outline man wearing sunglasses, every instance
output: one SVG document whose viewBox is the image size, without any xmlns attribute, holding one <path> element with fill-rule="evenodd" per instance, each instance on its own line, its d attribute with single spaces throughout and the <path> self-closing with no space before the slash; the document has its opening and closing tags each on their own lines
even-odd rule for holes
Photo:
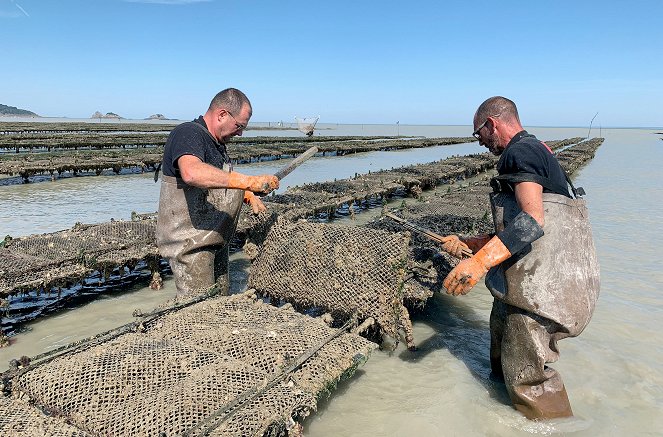
<svg viewBox="0 0 663 437">
<path fill-rule="evenodd" d="M 243 92 L 233 88 L 229 88 L 218 93 L 212 100 L 206 113 L 191 122 L 180 124 L 171 131 L 165 146 L 162 167 L 163 174 L 161 187 L 157 225 L 157 242 L 161 256 L 168 259 L 174 275 L 178 295 L 203 293 L 217 283 L 223 295 L 229 293 L 228 266 L 229 243 L 235 231 L 242 202 L 250 204 L 255 214 L 265 210 L 264 204 L 254 193 L 266 194 L 279 187 L 279 179 L 272 175 L 249 176 L 233 171 L 225 143 L 234 136 L 241 136 L 252 114 L 251 103 Z"/>
<path fill-rule="evenodd" d="M 514 407 L 531 420 L 573 416 L 561 375 L 545 364 L 558 360 L 557 340 L 579 335 L 589 322 L 599 293 L 599 270 L 584 200 L 577 197 L 581 191 L 575 189 L 550 149 L 522 127 L 515 104 L 511 100 L 497 96 L 484 101 L 475 112 L 473 134 L 481 144 L 500 157 L 497 166 L 498 175 L 490 182 L 494 190 L 491 199 L 496 234 L 462 238 L 456 244 L 458 258 L 465 243 L 476 255 L 460 262 L 443 281 L 448 294 L 465 295 L 485 274 L 487 287 L 495 298 L 490 318 L 491 342 L 490 358 L 493 375 L 503 378 Z M 575 198 L 570 195 L 567 182 Z"/>
</svg>

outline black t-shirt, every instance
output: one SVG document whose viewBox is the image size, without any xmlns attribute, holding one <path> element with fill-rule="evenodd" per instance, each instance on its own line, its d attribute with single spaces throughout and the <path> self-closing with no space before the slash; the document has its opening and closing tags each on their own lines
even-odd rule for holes
<svg viewBox="0 0 663 437">
<path fill-rule="evenodd" d="M 527 180 L 538 183 L 543 186 L 543 192 L 561 194 L 571 197 L 568 191 L 566 178 L 564 171 L 550 149 L 533 135 L 529 134 L 523 130 L 514 136 L 503 152 L 497 164 L 497 171 L 500 176 L 504 175 L 517 176 L 522 182 Z"/>
<path fill-rule="evenodd" d="M 216 141 L 209 132 L 202 116 L 201 116 L 191 122 L 186 122 L 177 126 L 171 131 L 164 148 L 164 155 L 162 165 L 163 174 L 167 176 L 177 177 L 181 177 L 179 169 L 177 166 L 177 160 L 184 155 L 192 155 L 198 157 L 201 161 L 222 169 L 224 163 L 230 162 L 225 145 Z"/>
</svg>

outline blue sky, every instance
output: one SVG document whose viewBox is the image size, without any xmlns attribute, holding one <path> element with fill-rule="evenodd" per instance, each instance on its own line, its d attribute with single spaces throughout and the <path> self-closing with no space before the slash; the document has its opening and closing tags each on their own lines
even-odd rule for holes
<svg viewBox="0 0 663 437">
<path fill-rule="evenodd" d="M 586 126 L 598 110 L 595 123 L 604 126 L 663 126 L 663 1 L 398 1 L 353 1 L 149 0 L 0 0 L 0 103 L 31 110 L 43 116 L 89 117 L 94 111 L 114 112 L 128 118 L 143 118 L 158 112 L 172 118 L 191 119 L 204 112 L 213 94 L 231 85 L 245 91 L 255 107 L 252 121 L 292 121 L 294 116 L 321 115 L 320 123 L 470 124 L 475 108 L 487 97 L 504 94 L 518 104 L 523 124 L 545 126 Z"/>
</svg>

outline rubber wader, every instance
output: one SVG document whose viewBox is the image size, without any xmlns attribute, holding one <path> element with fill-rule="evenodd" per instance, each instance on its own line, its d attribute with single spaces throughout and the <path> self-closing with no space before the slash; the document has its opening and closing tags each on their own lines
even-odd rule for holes
<svg viewBox="0 0 663 437">
<path fill-rule="evenodd" d="M 229 244 L 236 228 L 244 194 L 244 190 L 230 189 L 201 189 L 187 185 L 181 179 L 168 176 L 162 176 L 157 227 L 157 244 L 161 255 L 168 259 L 174 275 L 178 295 L 203 293 L 215 284 L 219 285 L 222 294 L 229 294 L 228 262 Z M 225 164 L 222 169 L 230 171 L 229 165 Z"/>
<path fill-rule="evenodd" d="M 495 373 L 502 373 L 514 406 L 528 418 L 549 418 L 572 416 L 571 407 L 560 375 L 544 364 L 556 361 L 559 355 L 556 342 L 560 339 L 579 335 L 590 321 L 599 292 L 600 276 L 586 205 L 584 199 L 573 199 L 557 194 L 543 193 L 543 203 L 545 218 L 544 235 L 498 266 L 491 269 L 486 276 L 486 285 L 496 299 L 491 314 L 491 364 Z M 491 203 L 496 231 L 500 232 L 521 211 L 512 192 L 491 193 Z"/>
</svg>

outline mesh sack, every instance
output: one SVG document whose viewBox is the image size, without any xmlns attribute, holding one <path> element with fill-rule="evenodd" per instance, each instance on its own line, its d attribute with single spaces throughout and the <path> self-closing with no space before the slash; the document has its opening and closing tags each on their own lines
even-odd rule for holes
<svg viewBox="0 0 663 437">
<path fill-rule="evenodd" d="M 11 387 L 15 397 L 28 398 L 49 414 L 63 417 L 77 427 L 93 435 L 141 436 L 164 435 L 181 435 L 213 417 L 220 417 L 209 430 L 218 435 L 248 436 L 261 435 L 271 430 L 285 430 L 292 417 L 303 417 L 316 408 L 316 400 L 341 378 L 351 373 L 368 355 L 375 345 L 356 335 L 338 333 L 319 320 L 297 313 L 290 308 L 276 308 L 255 300 L 255 296 L 243 295 L 212 298 L 146 322 L 143 334 L 129 333 L 78 352 L 74 351 L 20 373 L 12 379 Z M 283 374 L 283 369 L 295 358 L 301 356 L 307 359 L 301 367 Z M 274 375 L 285 376 L 267 389 L 265 385 Z"/>
<path fill-rule="evenodd" d="M 320 320 L 298 313 L 287 307 L 278 308 L 265 304 L 261 300 L 239 299 L 211 299 L 166 316 L 148 328 L 149 335 L 159 338 L 177 338 L 182 342 L 230 356 L 266 373 L 273 373 L 294 357 L 298 356 L 318 343 L 331 332 L 330 328 Z M 351 350 L 362 350 L 370 344 L 358 336 L 344 336 L 343 347 L 334 354 L 328 354 L 323 361 L 324 367 L 331 369 L 346 369 L 346 364 L 336 363 L 337 359 L 334 355 L 341 357 L 348 357 Z M 333 342 L 324 347 L 332 347 Z"/>
<path fill-rule="evenodd" d="M 314 117 L 297 117 L 296 115 L 295 119 L 297 123 L 299 131 L 307 135 L 307 136 L 311 136 L 314 132 L 315 126 L 320 116 Z"/>
<path fill-rule="evenodd" d="M 411 326 L 403 302 L 403 286 L 409 238 L 408 234 L 394 234 L 357 227 L 299 222 L 293 224 L 280 219 L 271 229 L 261 251 L 251 268 L 249 285 L 264 294 L 291 302 L 303 308 L 318 307 L 335 314 L 346 317 L 356 313 L 360 320 L 372 317 L 383 332 L 397 339 L 399 328 L 405 329 L 407 339 L 411 339 Z"/>
<path fill-rule="evenodd" d="M 23 402 L 21 400 L 0 396 L 0 435 L 10 437 L 88 437 L 86 433 L 58 418 L 49 417 L 45 415 L 36 408 Z"/>
<path fill-rule="evenodd" d="M 17 291 L 46 287 L 76 280 L 94 270 L 103 271 L 113 267 L 126 265 L 150 258 L 155 258 L 158 254 L 155 237 L 156 222 L 149 220 L 139 221 L 113 221 L 95 225 L 76 225 L 72 229 L 53 233 L 23 237 L 10 240 L 4 248 L 0 248 L 0 294 L 10 294 Z"/>
<path fill-rule="evenodd" d="M 19 252 L 4 248 L 0 248 L 0 296 L 11 294 L 18 291 L 28 291 L 47 287 L 53 284 L 65 283 L 84 276 L 92 270 L 83 265 L 73 262 L 65 262 Z"/>
<path fill-rule="evenodd" d="M 415 225 L 441 235 L 459 235 L 470 236 L 495 232 L 488 197 L 490 189 L 481 185 L 458 189 L 438 196 L 426 197 L 425 201 L 406 201 L 395 214 Z M 441 250 L 441 245 L 414 231 L 410 249 L 410 262 L 421 265 L 427 262 L 432 263 L 435 274 L 416 276 L 406 282 L 414 285 L 413 292 L 409 292 L 408 296 L 415 295 L 406 300 L 409 306 L 419 306 L 417 296 L 428 297 L 435 291 L 441 291 L 443 281 L 447 275 L 458 263 L 458 259 Z M 395 232 L 402 231 L 403 226 L 386 217 L 367 223 L 366 228 Z"/>
</svg>

